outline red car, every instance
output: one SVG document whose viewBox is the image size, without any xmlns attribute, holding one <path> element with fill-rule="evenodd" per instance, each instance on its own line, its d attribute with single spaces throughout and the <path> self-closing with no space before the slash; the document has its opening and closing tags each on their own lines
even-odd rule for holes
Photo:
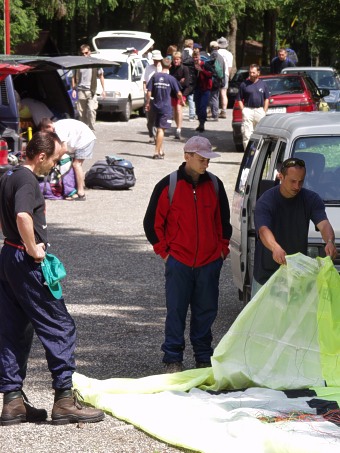
<svg viewBox="0 0 340 453">
<path fill-rule="evenodd" d="M 320 90 L 311 78 L 304 74 L 295 74 L 291 75 L 286 74 L 259 76 L 267 85 L 270 93 L 268 114 L 281 113 L 292 113 L 302 111 L 306 112 L 319 110 L 320 100 L 329 94 L 329 90 Z M 233 136 L 234 143 L 237 151 L 244 152 L 242 141 L 241 125 L 242 123 L 242 113 L 239 106 L 239 103 L 236 99 L 233 109 L 233 116 L 232 120 Z"/>
</svg>

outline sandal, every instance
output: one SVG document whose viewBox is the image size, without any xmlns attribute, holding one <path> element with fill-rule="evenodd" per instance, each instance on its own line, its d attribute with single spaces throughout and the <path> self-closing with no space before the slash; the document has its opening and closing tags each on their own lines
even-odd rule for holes
<svg viewBox="0 0 340 453">
<path fill-rule="evenodd" d="M 79 195 L 73 199 L 76 201 L 86 201 L 86 196 L 85 194 L 81 195 L 77 194 Z"/>
</svg>

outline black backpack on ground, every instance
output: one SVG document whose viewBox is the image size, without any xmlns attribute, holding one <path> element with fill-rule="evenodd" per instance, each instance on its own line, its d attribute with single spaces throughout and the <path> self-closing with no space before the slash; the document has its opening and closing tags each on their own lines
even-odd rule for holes
<svg viewBox="0 0 340 453">
<path fill-rule="evenodd" d="M 134 186 L 136 181 L 134 173 L 134 169 L 130 161 L 114 156 L 106 156 L 106 160 L 100 160 L 94 163 L 94 164 L 88 171 L 85 176 L 85 184 L 87 188 L 97 189 L 120 190 L 128 189 Z"/>
</svg>

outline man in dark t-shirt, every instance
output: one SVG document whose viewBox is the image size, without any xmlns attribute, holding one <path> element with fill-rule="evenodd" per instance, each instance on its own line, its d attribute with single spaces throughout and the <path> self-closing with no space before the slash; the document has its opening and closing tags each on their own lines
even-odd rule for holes
<svg viewBox="0 0 340 453">
<path fill-rule="evenodd" d="M 52 412 L 52 424 L 64 424 L 72 422 L 94 422 L 104 419 L 104 413 L 100 410 L 82 407 L 77 401 L 72 390 L 72 375 L 76 368 L 74 355 L 76 334 L 75 324 L 66 307 L 63 298 L 56 295 L 45 282 L 43 266 L 46 266 L 45 257 L 48 244 L 44 197 L 41 193 L 36 175 L 47 175 L 59 159 L 62 151 L 60 140 L 54 132 L 36 132 L 27 146 L 25 164 L 7 171 L 0 180 L 0 225 L 5 238 L 0 256 L 0 392 L 4 394 L 0 425 L 6 426 L 28 422 L 39 422 L 47 420 L 47 410 L 37 409 L 31 406 L 22 390 L 27 369 L 34 331 L 45 349 L 48 367 L 53 379 L 52 386 L 55 391 L 55 397 Z"/>
<path fill-rule="evenodd" d="M 254 275 L 252 289 L 252 297 L 258 290 L 282 264 L 286 264 L 286 255 L 297 253 L 307 254 L 309 224 L 311 220 L 320 232 L 325 243 L 325 253 L 333 259 L 338 255 L 334 242 L 334 231 L 327 217 L 324 204 L 318 194 L 312 191 L 302 188 L 306 172 L 304 160 L 290 158 L 283 162 L 280 173 L 278 174 L 281 184 L 265 192 L 256 203 L 255 212 L 255 227 L 258 240 L 256 244 L 254 262 Z"/>
<path fill-rule="evenodd" d="M 271 63 L 270 64 L 270 73 L 273 74 L 279 74 L 283 71 L 282 70 L 288 67 L 295 67 L 295 65 L 293 61 L 288 58 L 286 49 L 282 48 L 278 50 L 278 55 L 272 59 Z"/>
<path fill-rule="evenodd" d="M 147 84 L 147 95 L 146 99 L 145 110 L 149 112 L 150 106 L 150 99 L 153 98 L 152 108 L 154 109 L 155 117 L 155 125 L 157 129 L 155 151 L 153 158 L 156 159 L 164 159 L 164 153 L 162 148 L 165 129 L 171 128 L 172 118 L 171 93 L 172 94 L 177 97 L 183 106 L 185 105 L 182 94 L 180 85 L 176 79 L 168 73 L 170 68 L 171 62 L 167 57 L 161 61 L 162 67 L 162 72 L 156 73 L 154 75 Z"/>
<path fill-rule="evenodd" d="M 269 91 L 265 82 L 259 78 L 260 76 L 260 68 L 256 63 L 249 66 L 249 78 L 245 81 L 241 83 L 237 97 L 238 103 L 242 113 L 242 124 L 241 128 L 243 139 L 243 146 L 245 150 L 250 137 L 258 123 L 266 114 L 269 106 Z"/>
</svg>

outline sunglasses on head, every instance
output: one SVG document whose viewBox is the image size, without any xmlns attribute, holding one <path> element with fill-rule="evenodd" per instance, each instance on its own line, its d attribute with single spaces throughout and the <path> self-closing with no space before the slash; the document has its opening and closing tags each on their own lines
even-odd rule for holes
<svg viewBox="0 0 340 453">
<path fill-rule="evenodd" d="M 298 166 L 304 168 L 305 168 L 305 163 L 303 160 L 295 158 L 290 158 L 286 160 L 282 163 L 282 165 L 281 170 L 285 168 L 288 168 Z"/>
</svg>

